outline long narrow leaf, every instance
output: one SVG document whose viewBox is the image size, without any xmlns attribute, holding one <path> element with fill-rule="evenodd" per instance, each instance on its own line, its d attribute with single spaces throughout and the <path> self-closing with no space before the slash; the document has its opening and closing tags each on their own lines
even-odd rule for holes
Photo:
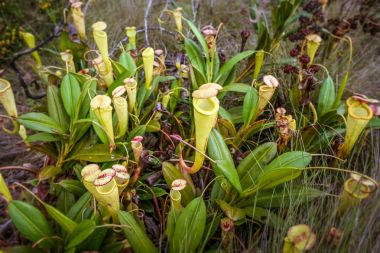
<svg viewBox="0 0 380 253">
<path fill-rule="evenodd" d="M 219 170 L 231 184 L 234 187 L 236 191 L 240 193 L 242 190 L 238 174 L 235 167 L 234 163 L 229 150 L 222 136 L 217 130 L 213 129 L 210 135 L 208 145 L 208 153 L 211 158 L 216 161 L 216 165 Z"/>
<path fill-rule="evenodd" d="M 20 201 L 16 200 L 10 202 L 8 206 L 8 211 L 13 223 L 21 234 L 31 241 L 36 242 L 43 240 L 38 246 L 45 248 L 52 248 L 56 245 L 53 240 L 48 238 L 53 236 L 53 231 L 50 225 L 46 219 L 40 211 L 35 207 L 27 203 Z"/>
<path fill-rule="evenodd" d="M 81 92 L 79 83 L 75 77 L 75 76 L 69 73 L 67 74 L 66 74 L 62 81 L 60 88 L 62 101 L 65 109 L 68 115 L 70 116 L 74 116 L 76 108 L 77 108 L 77 103 Z"/>
<path fill-rule="evenodd" d="M 127 226 L 123 228 L 124 233 L 128 240 L 128 241 L 132 248 L 135 253 L 148 253 L 146 252 L 153 253 L 158 252 L 157 248 L 154 245 L 143 230 L 130 213 L 123 211 L 119 211 L 119 217 L 120 223 Z"/>
</svg>

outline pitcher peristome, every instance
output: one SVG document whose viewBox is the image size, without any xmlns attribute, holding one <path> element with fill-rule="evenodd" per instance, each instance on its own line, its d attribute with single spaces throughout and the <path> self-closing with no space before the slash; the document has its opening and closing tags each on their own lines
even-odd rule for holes
<svg viewBox="0 0 380 253">
<path fill-rule="evenodd" d="M 357 206 L 363 200 L 369 197 L 371 193 L 377 189 L 377 184 L 376 182 L 363 177 L 356 173 L 351 173 L 350 178 L 345 181 L 343 190 L 339 204 L 338 211 L 338 215 L 342 215 L 351 208 Z"/>
<path fill-rule="evenodd" d="M 65 63 L 67 70 L 74 73 L 76 72 L 75 65 L 73 60 L 73 56 L 70 50 L 66 50 L 65 52 L 61 52 L 60 54 L 61 58 Z"/>
<path fill-rule="evenodd" d="M 118 187 L 118 188 L 119 196 L 127 186 L 129 182 L 130 176 L 125 166 L 118 164 L 116 164 L 112 166 L 112 169 L 116 172 L 115 176 L 115 180 Z"/>
<path fill-rule="evenodd" d="M 142 53 L 143 63 L 144 67 L 145 79 L 145 86 L 147 90 L 150 90 L 153 79 L 153 75 L 154 59 L 154 52 L 153 48 L 149 47 L 148 46 Z"/>
<path fill-rule="evenodd" d="M 86 34 L 85 24 L 84 15 L 82 11 L 81 7 L 83 4 L 83 3 L 79 1 L 80 2 L 75 2 L 71 5 L 71 9 L 73 21 L 76 29 L 81 40 L 85 40 L 87 39 Z"/>
<path fill-rule="evenodd" d="M 106 133 L 110 144 L 111 148 L 115 146 L 114 138 L 114 134 L 112 120 L 112 111 L 113 109 L 111 105 L 111 98 L 105 95 L 97 95 L 92 99 L 90 104 L 91 108 L 91 110 L 95 113 L 96 117 Z"/>
<path fill-rule="evenodd" d="M 88 164 L 81 170 L 82 181 L 85 187 L 91 194 L 95 195 L 96 191 L 94 184 L 94 182 L 97 178 L 101 171 L 98 165 L 96 164 Z"/>
</svg>

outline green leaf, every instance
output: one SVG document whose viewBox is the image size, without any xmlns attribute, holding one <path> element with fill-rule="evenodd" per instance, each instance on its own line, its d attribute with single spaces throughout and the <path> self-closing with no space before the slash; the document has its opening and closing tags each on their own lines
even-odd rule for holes
<svg viewBox="0 0 380 253">
<path fill-rule="evenodd" d="M 54 219 L 61 227 L 64 230 L 69 233 L 70 233 L 74 230 L 77 225 L 77 223 L 72 220 L 57 209 L 54 207 L 50 205 L 43 202 L 42 202 L 46 210 L 50 217 Z"/>
<path fill-rule="evenodd" d="M 369 123 L 368 123 L 366 127 L 369 128 L 380 128 L 380 118 L 372 118 Z"/>
<path fill-rule="evenodd" d="M 173 247 L 173 240 L 175 229 L 177 222 L 182 210 L 175 208 L 172 205 L 171 207 L 167 217 L 166 229 L 166 233 L 170 247 Z"/>
<path fill-rule="evenodd" d="M 60 190 L 62 191 L 59 191 L 57 200 L 56 201 L 55 205 L 59 211 L 60 211 L 63 213 L 67 213 L 71 207 L 75 202 L 75 198 L 74 194 L 69 192 L 65 190 Z"/>
<path fill-rule="evenodd" d="M 231 184 L 235 189 L 239 194 L 242 190 L 238 174 L 235 167 L 234 163 L 229 150 L 223 138 L 219 132 L 215 129 L 213 129 L 210 135 L 208 143 L 208 154 L 212 159 L 216 161 L 216 166 L 224 176 Z"/>
<path fill-rule="evenodd" d="M 335 94 L 335 88 L 334 83 L 331 77 L 329 75 L 324 81 L 322 85 L 322 87 L 319 94 L 317 111 L 319 116 L 321 116 L 332 109 L 333 109 L 333 107 L 336 95 Z"/>
<path fill-rule="evenodd" d="M 167 195 L 167 193 L 164 189 L 157 187 L 153 187 L 150 189 L 142 189 L 140 188 L 138 192 L 139 199 L 144 200 L 148 200 L 153 198 L 153 194 L 154 193 L 157 198 L 162 196 Z M 151 192 L 153 191 L 153 193 Z"/>
<path fill-rule="evenodd" d="M 251 50 L 247 50 L 249 51 L 246 51 L 239 53 L 230 59 L 220 68 L 219 75 L 216 80 L 216 81 L 214 82 L 223 84 L 225 80 L 235 65 L 242 60 L 252 55 L 255 51 Z"/>
<path fill-rule="evenodd" d="M 201 53 L 199 49 L 193 40 L 186 38 L 184 42 L 186 53 L 189 60 L 193 67 L 194 68 L 196 68 L 199 73 L 199 75 L 200 73 L 205 81 L 206 79 L 204 72 L 205 74 L 205 66 L 204 61 L 202 57 Z"/>
<path fill-rule="evenodd" d="M 59 90 L 56 86 L 52 85 L 48 85 L 47 90 L 48 115 L 60 126 L 63 128 L 61 129 L 67 130 L 69 124 L 67 115 L 63 107 L 59 92 Z"/>
<path fill-rule="evenodd" d="M 127 71 L 127 70 L 123 65 L 116 61 L 112 60 L 111 59 L 112 68 L 116 76 L 116 77 L 123 73 Z"/>
<path fill-rule="evenodd" d="M 87 192 L 81 196 L 78 200 L 71 208 L 68 212 L 67 215 L 69 218 L 75 221 L 78 221 L 82 219 L 82 215 L 84 211 L 88 206 L 89 208 L 90 201 L 92 198 L 92 194 L 88 192 Z"/>
<path fill-rule="evenodd" d="M 51 142 L 58 141 L 59 139 L 59 137 L 48 133 L 39 133 L 32 135 L 28 135 L 27 140 L 29 142 L 39 142 L 37 141 L 46 142 Z"/>
<path fill-rule="evenodd" d="M 242 83 L 234 83 L 227 85 L 223 87 L 223 92 L 227 92 L 231 91 L 234 92 L 245 93 L 249 92 L 252 88 L 250 85 Z"/>
<path fill-rule="evenodd" d="M 128 137 L 126 141 L 128 142 L 132 140 L 133 138 L 137 136 L 141 136 L 144 135 L 144 134 L 146 130 L 146 126 L 144 125 L 140 125 L 136 127 L 130 131 Z"/>
<path fill-rule="evenodd" d="M 243 114 L 242 114 L 244 125 L 245 126 L 249 125 L 257 116 L 258 110 L 257 112 L 259 98 L 257 90 L 253 88 L 251 88 L 246 94 L 244 98 L 243 107 Z"/>
<path fill-rule="evenodd" d="M 283 154 L 279 156 L 271 162 L 268 166 L 264 168 L 264 171 L 268 171 L 273 169 L 277 169 L 283 167 L 292 167 L 296 168 L 301 169 L 305 168 L 311 162 L 312 158 L 311 154 L 308 153 L 303 151 L 292 151 Z"/>
<path fill-rule="evenodd" d="M 99 138 L 103 144 L 108 144 L 109 142 L 107 135 L 101 126 L 96 116 L 94 111 L 92 110 L 90 110 L 89 116 L 91 120 L 92 124 L 92 126 L 96 134 Z M 82 123 L 82 121 L 86 121 L 83 119 L 76 122 L 75 125 Z"/>
<path fill-rule="evenodd" d="M 16 200 L 9 202 L 8 209 L 9 215 L 13 223 L 16 227 L 19 232 L 29 240 L 33 242 L 38 242 L 40 240 L 39 247 L 48 248 L 52 248 L 55 246 L 55 242 L 48 238 L 53 236 L 53 231 L 50 225 L 46 219 L 40 211 L 40 210 L 29 204 L 21 201 Z"/>
<path fill-rule="evenodd" d="M 199 197 L 194 199 L 188 204 L 180 215 L 176 225 L 173 240 L 173 249 L 169 252 L 177 252 L 188 253 L 195 252 L 202 239 L 206 223 L 206 206 L 202 197 Z"/>
<path fill-rule="evenodd" d="M 224 213 L 227 217 L 234 221 L 237 221 L 242 219 L 245 218 L 246 215 L 244 210 L 240 208 L 233 206 L 230 205 L 223 200 L 218 200 L 216 201 Z"/>
<path fill-rule="evenodd" d="M 138 110 L 141 111 L 145 103 L 151 95 L 159 83 L 162 82 L 171 81 L 176 79 L 176 77 L 172 76 L 159 76 L 155 77 L 152 83 L 150 90 L 147 90 L 145 86 L 146 85 L 142 85 L 138 90 L 137 97 Z"/>
<path fill-rule="evenodd" d="M 262 224 L 267 224 L 272 227 L 283 227 L 284 221 L 284 220 L 275 214 L 266 209 L 255 206 L 253 207 L 248 207 L 244 209 L 246 215 Z"/>
<path fill-rule="evenodd" d="M 221 118 L 225 119 L 230 122 L 231 122 L 232 126 L 233 124 L 233 119 L 231 114 L 221 106 L 219 108 L 218 114 Z"/>
<path fill-rule="evenodd" d="M 78 181 L 80 180 L 69 179 L 66 179 L 62 180 L 58 183 L 56 183 L 67 191 L 72 193 L 76 195 L 77 196 L 82 196 L 86 191 L 84 187 L 83 186 L 82 182 Z"/>
<path fill-rule="evenodd" d="M 57 175 L 62 172 L 62 171 L 61 167 L 53 166 L 54 165 L 49 165 L 41 169 L 38 175 L 39 182 L 40 181 L 41 181 L 49 179 Z"/>
<path fill-rule="evenodd" d="M 276 186 L 281 184 L 292 180 L 300 176 L 301 174 L 302 168 L 290 167 L 280 167 L 265 171 L 261 174 L 259 176 L 256 182 L 257 188 L 258 189 L 262 190 L 275 187 Z"/>
<path fill-rule="evenodd" d="M 69 74 L 66 74 L 62 81 L 60 88 L 62 101 L 65 109 L 67 113 L 69 116 L 73 116 L 78 105 L 78 100 L 81 92 L 79 83 L 76 78 L 72 74 L 68 73 Z"/>
<path fill-rule="evenodd" d="M 258 196 L 254 199 L 257 206 L 268 208 L 285 207 L 289 205 L 290 203 L 295 201 L 300 204 L 314 199 L 323 195 L 324 192 L 314 188 L 303 186 L 295 186 L 291 187 L 283 187 L 261 191 L 258 192 Z"/>
<path fill-rule="evenodd" d="M 120 223 L 127 226 L 122 228 L 124 229 L 123 230 L 125 235 L 134 252 L 137 253 L 148 253 L 146 252 L 153 253 L 158 252 L 158 250 L 157 249 L 149 238 L 144 231 L 136 221 L 133 216 L 129 213 L 124 211 L 119 211 L 119 217 Z"/>
<path fill-rule="evenodd" d="M 38 131 L 49 133 L 64 134 L 65 132 L 58 124 L 55 120 L 51 118 L 47 115 L 43 113 L 31 112 L 23 115 L 18 118 L 18 121 L 27 128 Z"/>
<path fill-rule="evenodd" d="M 261 145 L 255 149 L 247 156 L 241 161 L 237 168 L 238 173 L 241 183 L 243 190 L 254 187 L 254 183 L 258 176 L 263 170 L 263 169 L 275 156 L 277 152 L 277 147 L 276 143 L 272 142 L 268 142 Z"/>
<path fill-rule="evenodd" d="M 68 249 L 72 248 L 80 244 L 81 243 L 92 234 L 95 230 L 96 225 L 94 221 L 92 220 L 85 220 L 81 222 L 80 222 L 71 233 L 67 235 L 66 242 L 66 247 L 64 248 Z"/>
<path fill-rule="evenodd" d="M 124 51 L 124 52 L 121 53 L 119 57 L 119 62 L 122 66 L 126 68 L 128 72 L 132 75 L 136 72 L 136 64 L 133 58 L 130 54 L 130 53 Z"/>
<path fill-rule="evenodd" d="M 77 115 L 78 113 L 77 119 L 79 119 L 86 118 L 90 109 L 90 105 L 91 97 L 89 96 L 97 94 L 96 93 L 97 81 L 97 79 L 93 78 L 90 79 L 85 81 L 82 87 L 80 97 L 79 95 L 78 104 L 79 105 L 76 109 Z"/>
<path fill-rule="evenodd" d="M 265 167 L 258 177 L 255 183 L 256 184 L 254 189 L 246 190 L 244 194 L 245 196 L 253 193 L 259 189 L 261 190 L 270 188 L 291 180 L 299 176 L 301 172 L 311 161 L 312 157 L 309 153 L 302 151 L 291 151 L 293 152 L 288 152 L 281 155 L 275 159 L 268 165 Z"/>
<path fill-rule="evenodd" d="M 257 40 L 257 44 L 256 49 L 259 50 L 269 51 L 271 46 L 271 37 L 267 27 L 265 21 L 261 20 L 257 23 L 257 34 L 258 39 Z"/>
<path fill-rule="evenodd" d="M 196 37 L 201 45 L 201 46 L 206 57 L 207 58 L 209 57 L 209 53 L 208 46 L 203 36 L 196 26 L 189 20 L 185 19 L 185 20 L 193 33 Z"/>
<path fill-rule="evenodd" d="M 91 147 L 85 148 L 76 153 L 71 156 L 68 160 L 78 160 L 92 162 L 96 163 L 112 161 L 124 160 L 126 158 L 120 152 L 116 151 L 110 152 L 108 145 L 100 144 L 96 144 L 92 146 Z"/>
</svg>

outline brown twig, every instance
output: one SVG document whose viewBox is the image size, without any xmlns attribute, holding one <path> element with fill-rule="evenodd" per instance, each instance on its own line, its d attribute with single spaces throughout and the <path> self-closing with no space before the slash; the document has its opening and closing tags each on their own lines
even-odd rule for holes
<svg viewBox="0 0 380 253">
<path fill-rule="evenodd" d="M 5 170 L 10 170 L 15 169 L 24 170 L 34 174 L 37 174 L 37 171 L 31 169 L 23 166 L 3 166 L 5 167 L 0 167 L 0 171 Z"/>
</svg>

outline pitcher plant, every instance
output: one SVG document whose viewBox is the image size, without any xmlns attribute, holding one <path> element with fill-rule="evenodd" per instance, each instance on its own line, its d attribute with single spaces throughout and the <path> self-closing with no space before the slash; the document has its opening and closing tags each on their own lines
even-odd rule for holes
<svg viewBox="0 0 380 253">
<path fill-rule="evenodd" d="M 114 79 L 113 78 L 112 67 L 111 62 L 109 58 L 108 51 L 108 44 L 107 33 L 103 30 L 105 30 L 107 26 L 105 22 L 101 21 L 97 22 L 92 25 L 93 31 L 93 36 L 98 49 L 101 55 L 103 61 L 105 65 L 104 78 L 108 87 L 111 85 Z"/>
<path fill-rule="evenodd" d="M 308 64 L 309 65 L 311 65 L 313 62 L 317 51 L 320 45 L 322 40 L 320 36 L 316 34 L 310 34 L 305 37 L 306 40 L 307 54 L 309 56 L 310 60 Z"/>
<path fill-rule="evenodd" d="M 82 8 L 83 3 L 79 1 L 77 2 L 72 3 L 71 7 L 71 11 L 74 24 L 79 36 L 82 41 L 87 41 L 85 24 L 84 16 L 83 12 L 81 6 Z"/>
<path fill-rule="evenodd" d="M 90 105 L 92 110 L 107 136 L 109 143 L 111 151 L 115 148 L 114 135 L 112 119 L 112 111 L 113 109 L 111 105 L 111 98 L 105 95 L 96 95 L 91 101 Z"/>
<path fill-rule="evenodd" d="M 116 164 L 112 166 L 112 169 L 116 172 L 115 176 L 115 180 L 118 188 L 119 195 L 121 195 L 123 191 L 127 186 L 129 182 L 130 176 L 125 166 L 118 164 Z"/>
<path fill-rule="evenodd" d="M 11 85 L 8 80 L 2 79 L 0 77 L 0 102 L 3 106 L 6 112 L 10 117 L 17 118 L 18 115 L 15 100 L 13 91 Z M 4 127 L 2 128 L 8 133 L 15 133 L 19 130 L 19 126 L 16 120 L 12 119 L 13 127 L 14 125 L 14 130 L 9 130 Z"/>
<path fill-rule="evenodd" d="M 183 163 L 181 164 L 184 170 L 188 173 L 192 174 L 197 172 L 202 167 L 205 156 L 204 156 L 207 146 L 208 139 L 212 129 L 216 124 L 219 108 L 219 101 L 217 97 L 217 93 L 223 88 L 219 85 L 214 83 L 208 83 L 200 86 L 198 90 L 194 91 L 192 95 L 193 97 L 193 106 L 195 129 L 195 144 L 196 150 L 194 163 L 190 168 Z"/>
<path fill-rule="evenodd" d="M 314 245 L 316 242 L 316 236 L 315 234 L 308 225 L 304 224 L 301 224 L 293 226 L 288 230 L 287 236 L 284 240 L 284 244 L 282 253 L 301 253 L 306 251 L 312 249 Z"/>
<path fill-rule="evenodd" d="M 372 179 L 368 177 L 363 177 L 362 175 L 355 173 L 351 173 L 350 178 L 345 181 L 338 209 L 338 215 L 342 215 L 350 209 L 359 205 L 361 201 L 369 197 L 371 193 L 375 192 L 377 188 L 377 182 Z"/>
<path fill-rule="evenodd" d="M 97 178 L 94 182 L 94 184 L 96 191 L 94 195 L 95 199 L 99 202 L 104 206 L 105 206 L 108 211 L 112 217 L 114 222 L 118 222 L 118 213 L 120 209 L 119 196 L 118 186 L 115 179 L 116 173 L 115 169 L 106 169 L 99 173 Z"/>
<path fill-rule="evenodd" d="M 33 34 L 26 32 L 21 32 L 20 30 L 20 33 L 23 39 L 29 48 L 31 49 L 36 47 L 35 37 Z M 32 54 L 32 55 L 36 62 L 36 68 L 38 69 L 42 66 L 42 62 L 39 54 L 37 51 L 33 51 Z"/>
<path fill-rule="evenodd" d="M 113 99 L 112 99 L 115 110 L 117 116 L 118 124 L 117 130 L 117 134 L 116 138 L 119 138 L 124 136 L 127 130 L 128 126 L 128 104 L 126 98 L 113 93 Z"/>
<path fill-rule="evenodd" d="M 363 131 L 373 116 L 373 113 L 371 109 L 367 104 L 360 101 L 349 98 L 346 102 L 348 107 L 348 111 L 346 119 L 346 132 L 344 142 L 339 149 L 339 154 L 345 159 L 351 152 L 360 135 Z"/>
<path fill-rule="evenodd" d="M 262 84 L 259 88 L 259 94 L 258 111 L 259 113 L 263 111 L 271 99 L 275 91 L 279 84 L 278 80 L 273 76 L 271 75 L 265 75 L 263 78 L 263 86 Z"/>
<path fill-rule="evenodd" d="M 135 79 L 131 78 L 126 78 L 124 81 L 124 86 L 126 90 L 128 97 L 128 109 L 130 113 L 133 113 L 136 108 L 136 104 L 137 88 L 137 82 Z"/>
<path fill-rule="evenodd" d="M 148 46 L 142 53 L 143 63 L 144 67 L 145 79 L 145 86 L 147 90 L 150 90 L 153 79 L 153 74 L 154 60 L 154 56 L 155 56 L 153 48 L 149 47 Z"/>
</svg>

